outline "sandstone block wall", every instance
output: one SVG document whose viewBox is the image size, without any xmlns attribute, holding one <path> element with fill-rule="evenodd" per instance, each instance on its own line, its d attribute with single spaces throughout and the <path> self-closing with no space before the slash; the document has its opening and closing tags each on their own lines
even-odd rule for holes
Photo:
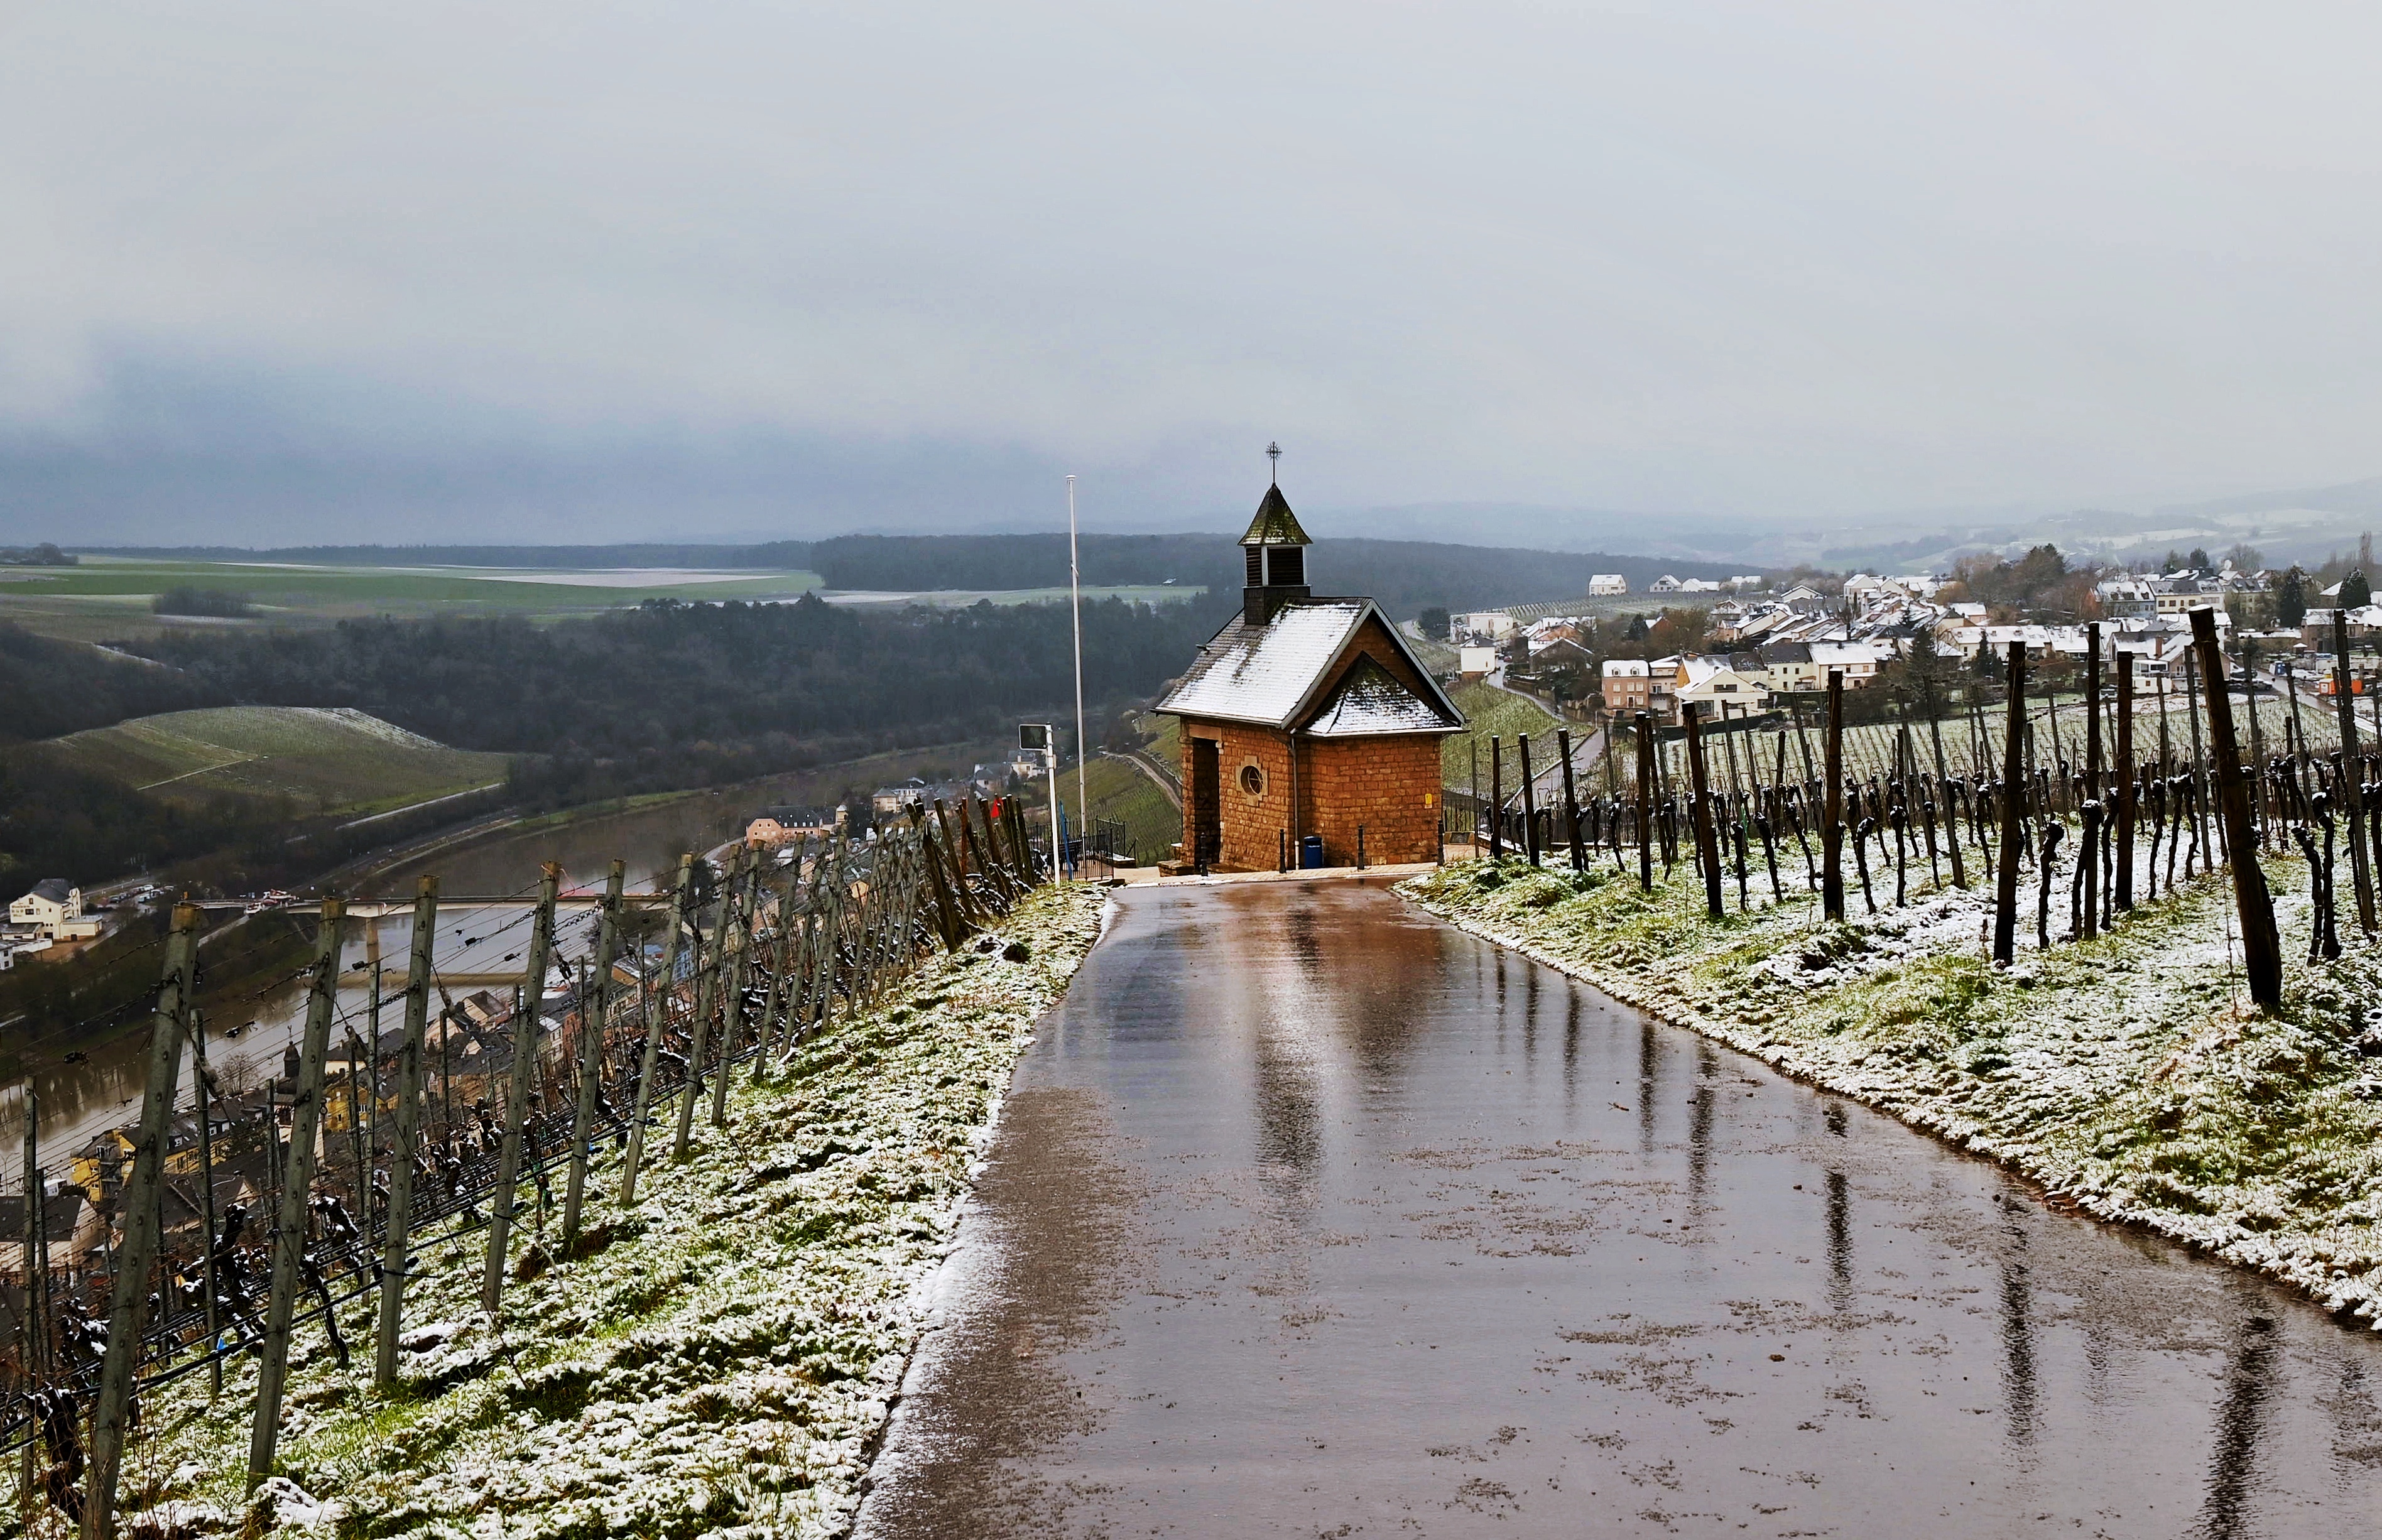
<svg viewBox="0 0 2382 1540">
<path fill-rule="evenodd" d="M 1440 776 L 1439 739 L 1430 734 L 1336 740 L 1300 739 L 1297 746 L 1298 817 L 1291 816 L 1291 752 L 1285 735 L 1243 725 L 1186 721 L 1183 733 L 1186 791 L 1195 739 L 1219 744 L 1218 817 L 1222 834 L 1218 870 L 1273 870 L 1286 835 L 1320 834 L 1326 865 L 1354 865 L 1360 825 L 1370 864 L 1434 860 L 1438 849 Z M 1200 810 L 1196 797 L 1186 795 L 1183 839 L 1186 855 L 1193 850 Z"/>
</svg>

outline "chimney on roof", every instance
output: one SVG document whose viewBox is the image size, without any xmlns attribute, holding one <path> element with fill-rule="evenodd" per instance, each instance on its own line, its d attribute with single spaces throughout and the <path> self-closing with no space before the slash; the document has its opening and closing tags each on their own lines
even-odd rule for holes
<svg viewBox="0 0 2382 1540">
<path fill-rule="evenodd" d="M 1265 626 L 1286 602 L 1310 596 L 1304 563 L 1306 548 L 1311 544 L 1276 484 L 1270 487 L 1241 542 L 1245 556 L 1244 620 L 1247 626 Z"/>
</svg>

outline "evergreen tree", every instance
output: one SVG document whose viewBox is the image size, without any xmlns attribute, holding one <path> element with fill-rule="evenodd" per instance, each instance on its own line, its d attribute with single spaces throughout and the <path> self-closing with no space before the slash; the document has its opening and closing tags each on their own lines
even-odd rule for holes
<svg viewBox="0 0 2382 1540">
<path fill-rule="evenodd" d="M 2365 607 L 2373 602 L 2372 591 L 2364 571 L 2360 568 L 2351 570 L 2342 582 L 2339 597 L 2339 606 L 2344 609 L 2354 609 Z"/>
<path fill-rule="evenodd" d="M 2295 565 L 2283 574 L 2278 588 L 2276 608 L 2278 623 L 2286 628 L 2296 629 L 2302 624 L 2308 606 L 2306 593 L 2306 575 L 2301 568 Z"/>
</svg>

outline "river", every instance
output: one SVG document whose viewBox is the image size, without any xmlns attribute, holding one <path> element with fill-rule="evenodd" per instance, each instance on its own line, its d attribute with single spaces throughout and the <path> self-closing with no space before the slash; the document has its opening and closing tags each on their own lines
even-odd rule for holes
<svg viewBox="0 0 2382 1540">
<path fill-rule="evenodd" d="M 697 795 L 615 813 L 544 825 L 525 832 L 505 833 L 392 870 L 374 882 L 374 896 L 411 900 L 418 874 L 435 870 L 446 894 L 534 897 L 545 861 L 562 864 L 568 891 L 601 891 L 612 859 L 624 860 L 629 891 L 648 892 L 668 882 L 681 851 L 705 851 L 730 837 L 751 811 L 750 795 Z M 140 1030 L 96 1047 L 77 1062 L 43 1065 L 30 1079 L 40 1103 L 39 1157 L 44 1168 L 56 1173 L 69 1156 L 106 1129 L 134 1122 L 145 1081 L 149 1033 Z M 227 1091 L 241 1091 L 280 1072 L 285 1050 L 302 1031 L 306 993 L 301 982 L 289 982 L 207 1023 L 209 1063 Z M 441 972 L 483 976 L 521 969 L 530 926 L 529 909 L 477 910 L 448 906 L 441 911 L 437 951 Z M 0 1186 L 14 1191 L 21 1183 L 21 1133 L 26 1080 L 0 1089 L 0 1126 L 13 1131 L 0 1149 Z M 339 989 L 333 1041 L 369 1028 L 373 1008 L 371 989 L 359 982 Z M 411 917 L 399 914 L 374 923 L 386 966 L 402 970 L 411 946 Z M 558 923 L 557 948 L 573 959 L 590 951 L 591 911 L 567 910 Z M 360 980 L 368 945 L 359 923 L 342 947 L 342 977 Z M 391 989 L 381 1007 L 384 1031 L 400 1024 L 400 1005 Z M 187 1057 L 181 1082 L 186 1101 L 191 1082 Z M 455 988 L 458 996 L 490 984 L 475 983 Z"/>
</svg>

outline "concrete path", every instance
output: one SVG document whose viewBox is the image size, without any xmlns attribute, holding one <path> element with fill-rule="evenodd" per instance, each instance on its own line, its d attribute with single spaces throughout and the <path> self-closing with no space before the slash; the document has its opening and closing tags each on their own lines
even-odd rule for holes
<svg viewBox="0 0 2382 1540">
<path fill-rule="evenodd" d="M 1119 889 L 1113 926 L 1019 1069 L 930 1334 L 898 1405 L 858 1530 L 862 1537 L 1809 1535 L 2342 1536 L 2371 1533 L 2382 1505 L 2382 1343 L 2252 1277 L 2046 1207 L 1996 1169 L 1430 921 L 1374 884 L 1346 880 Z"/>
</svg>

